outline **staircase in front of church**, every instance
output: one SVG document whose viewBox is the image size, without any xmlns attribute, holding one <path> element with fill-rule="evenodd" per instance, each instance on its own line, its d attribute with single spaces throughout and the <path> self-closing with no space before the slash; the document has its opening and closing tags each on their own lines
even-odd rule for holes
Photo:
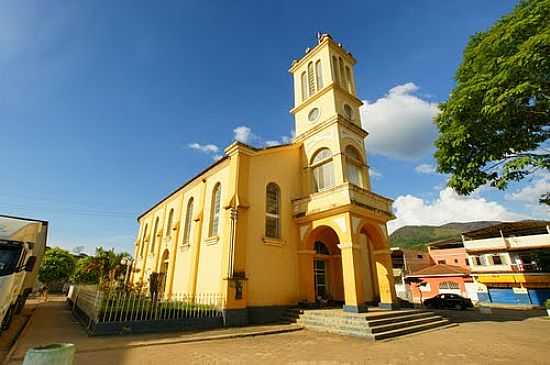
<svg viewBox="0 0 550 365">
<path fill-rule="evenodd" d="M 352 313 L 344 312 L 340 309 L 309 309 L 289 308 L 283 316 L 282 321 L 303 325 L 306 329 L 343 335 L 349 335 L 363 337 L 372 340 L 383 340 L 405 335 L 436 329 L 440 329 L 453 326 L 448 320 L 430 311 L 418 310 L 381 310 L 376 308 L 365 313 Z"/>
</svg>

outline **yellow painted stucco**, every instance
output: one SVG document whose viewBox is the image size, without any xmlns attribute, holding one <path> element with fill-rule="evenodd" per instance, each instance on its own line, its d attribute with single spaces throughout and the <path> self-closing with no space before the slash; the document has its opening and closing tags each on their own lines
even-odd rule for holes
<svg viewBox="0 0 550 365">
<path fill-rule="evenodd" d="M 315 47 L 299 60 L 294 61 L 289 71 L 294 78 L 295 104 L 291 111 L 295 119 L 296 138 L 290 144 L 266 148 L 256 148 L 237 142 L 227 147 L 223 158 L 158 203 L 138 218 L 140 226 L 136 241 L 135 254 L 136 259 L 131 279 L 133 283 L 146 286 L 151 272 L 166 271 L 165 296 L 181 293 L 218 293 L 224 295 L 227 308 L 239 308 L 297 304 L 317 300 L 313 266 L 315 260 L 326 262 L 327 297 L 353 307 L 371 303 L 393 304 L 395 296 L 386 222 L 393 218 L 390 200 L 371 192 L 364 140 L 368 133 L 361 128 L 359 109 L 361 102 L 356 96 L 353 75 L 354 58 L 342 47 L 325 34 Z M 318 192 L 314 190 L 312 159 L 321 148 L 330 148 L 334 184 Z M 280 195 L 280 237 L 266 238 L 266 188 L 269 183 L 278 184 Z M 313 93 L 304 99 L 300 75 L 311 70 L 307 65 L 321 63 L 322 88 L 317 77 Z M 360 186 L 349 182 L 346 152 L 347 146 L 353 146 L 360 156 Z M 219 182 L 221 189 L 219 228 L 217 235 L 210 237 L 213 189 Z M 188 201 L 193 197 L 193 211 L 189 243 L 183 242 Z M 318 240 L 328 248 L 330 255 L 319 254 L 314 248 Z M 313 108 L 319 108 L 318 118 L 313 121 L 307 120 Z M 337 81 L 335 74 L 340 72 L 340 58 L 346 79 Z M 168 214 L 173 209 L 172 229 L 167 228 Z M 236 297 L 236 289 L 240 285 L 243 289 L 242 298 Z M 334 69 L 332 61 L 337 59 L 338 69 Z M 156 218 L 160 224 L 153 233 Z"/>
</svg>

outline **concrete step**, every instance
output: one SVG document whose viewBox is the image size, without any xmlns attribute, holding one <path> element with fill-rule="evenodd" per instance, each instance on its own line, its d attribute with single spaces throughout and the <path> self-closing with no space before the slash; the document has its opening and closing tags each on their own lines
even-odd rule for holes
<svg viewBox="0 0 550 365">
<path fill-rule="evenodd" d="M 440 327 L 448 325 L 449 321 L 445 319 L 441 319 L 441 320 L 418 325 L 405 327 L 401 328 L 373 334 L 374 340 L 378 340 L 387 339 L 408 334 L 415 333 Z"/>
<path fill-rule="evenodd" d="M 435 316 L 419 318 L 406 321 L 402 321 L 394 323 L 387 324 L 374 326 L 370 326 L 369 331 L 374 334 L 393 330 L 397 330 L 403 328 L 409 328 L 414 326 L 419 325 L 438 322 L 445 319 L 440 316 L 433 315 Z"/>
<path fill-rule="evenodd" d="M 402 317 L 408 315 L 424 315 L 424 313 L 431 313 L 426 311 L 413 310 L 399 311 L 392 311 L 361 313 L 353 313 L 340 311 L 338 312 L 333 311 L 313 310 L 306 310 L 301 316 L 309 317 L 324 317 L 345 319 L 354 320 L 366 320 L 370 321 L 377 320 L 390 319 L 398 317 Z"/>
<path fill-rule="evenodd" d="M 435 313 L 427 311 L 423 312 L 419 312 L 410 314 L 406 314 L 399 316 L 392 317 L 379 319 L 369 319 L 368 322 L 370 326 L 375 326 L 389 324 L 401 321 L 407 321 L 421 318 L 430 317 L 436 315 Z"/>
<path fill-rule="evenodd" d="M 306 328 L 304 329 L 320 332 L 330 333 L 339 335 L 348 336 L 353 336 L 365 338 L 370 340 L 374 340 L 374 335 L 365 331 L 352 330 L 348 329 L 343 329 L 332 327 L 312 325 L 308 325 L 303 327 Z"/>
<path fill-rule="evenodd" d="M 360 325 L 366 327 L 371 327 L 389 324 L 396 324 L 402 322 L 409 322 L 407 321 L 437 316 L 432 312 L 423 312 L 419 313 L 405 315 L 373 320 L 364 317 L 328 316 L 322 315 L 305 313 L 299 317 L 301 319 L 305 321 L 325 323 L 327 325 Z"/>
<path fill-rule="evenodd" d="M 336 324 L 328 324 L 322 321 L 303 320 L 299 319 L 296 323 L 305 327 L 306 328 L 314 327 L 317 328 L 325 328 L 327 332 L 338 331 L 343 331 L 344 333 L 349 332 L 354 332 L 366 334 L 370 334 L 371 332 L 369 328 L 363 323 Z"/>
<path fill-rule="evenodd" d="M 307 329 L 343 335 L 348 335 L 357 336 L 374 340 L 383 340 L 391 338 L 434 329 L 449 325 L 448 320 L 430 311 L 415 310 L 393 311 L 369 313 L 349 313 L 341 311 L 309 310 L 290 309 L 281 316 L 283 321 L 300 325 Z"/>
</svg>

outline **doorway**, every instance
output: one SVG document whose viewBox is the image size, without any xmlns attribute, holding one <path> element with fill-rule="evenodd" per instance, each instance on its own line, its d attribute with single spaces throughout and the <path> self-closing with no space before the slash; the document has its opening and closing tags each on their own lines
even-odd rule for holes
<svg viewBox="0 0 550 365">
<path fill-rule="evenodd" d="M 325 260 L 315 259 L 314 262 L 314 276 L 315 292 L 315 296 L 316 300 L 327 300 L 329 291 L 328 289 L 327 274 L 327 263 Z"/>
</svg>

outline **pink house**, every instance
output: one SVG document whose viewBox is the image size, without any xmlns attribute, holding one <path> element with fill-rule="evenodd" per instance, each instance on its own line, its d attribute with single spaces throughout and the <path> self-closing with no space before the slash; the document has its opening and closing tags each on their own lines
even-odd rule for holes
<svg viewBox="0 0 550 365">
<path fill-rule="evenodd" d="M 406 276 L 405 280 L 408 284 L 408 291 L 413 302 L 419 303 L 426 299 L 442 293 L 451 293 L 460 295 L 476 301 L 477 297 L 475 286 L 470 273 L 469 265 L 463 243 L 461 240 L 452 239 L 433 242 L 428 244 L 428 253 L 433 265 L 411 272 Z"/>
<path fill-rule="evenodd" d="M 443 264 L 447 265 L 458 266 L 469 269 L 467 257 L 465 249 L 461 240 L 451 239 L 453 240 L 448 240 L 436 241 L 428 244 L 428 253 L 435 264 Z"/>
<path fill-rule="evenodd" d="M 432 266 L 422 269 L 407 276 L 406 281 L 409 282 L 409 289 L 412 297 L 412 301 L 416 303 L 420 303 L 424 300 L 432 297 L 438 294 L 447 293 L 451 293 L 460 295 L 464 297 L 469 297 L 467 285 L 474 282 L 470 275 L 469 270 L 463 267 L 443 264 L 437 264 Z"/>
</svg>

